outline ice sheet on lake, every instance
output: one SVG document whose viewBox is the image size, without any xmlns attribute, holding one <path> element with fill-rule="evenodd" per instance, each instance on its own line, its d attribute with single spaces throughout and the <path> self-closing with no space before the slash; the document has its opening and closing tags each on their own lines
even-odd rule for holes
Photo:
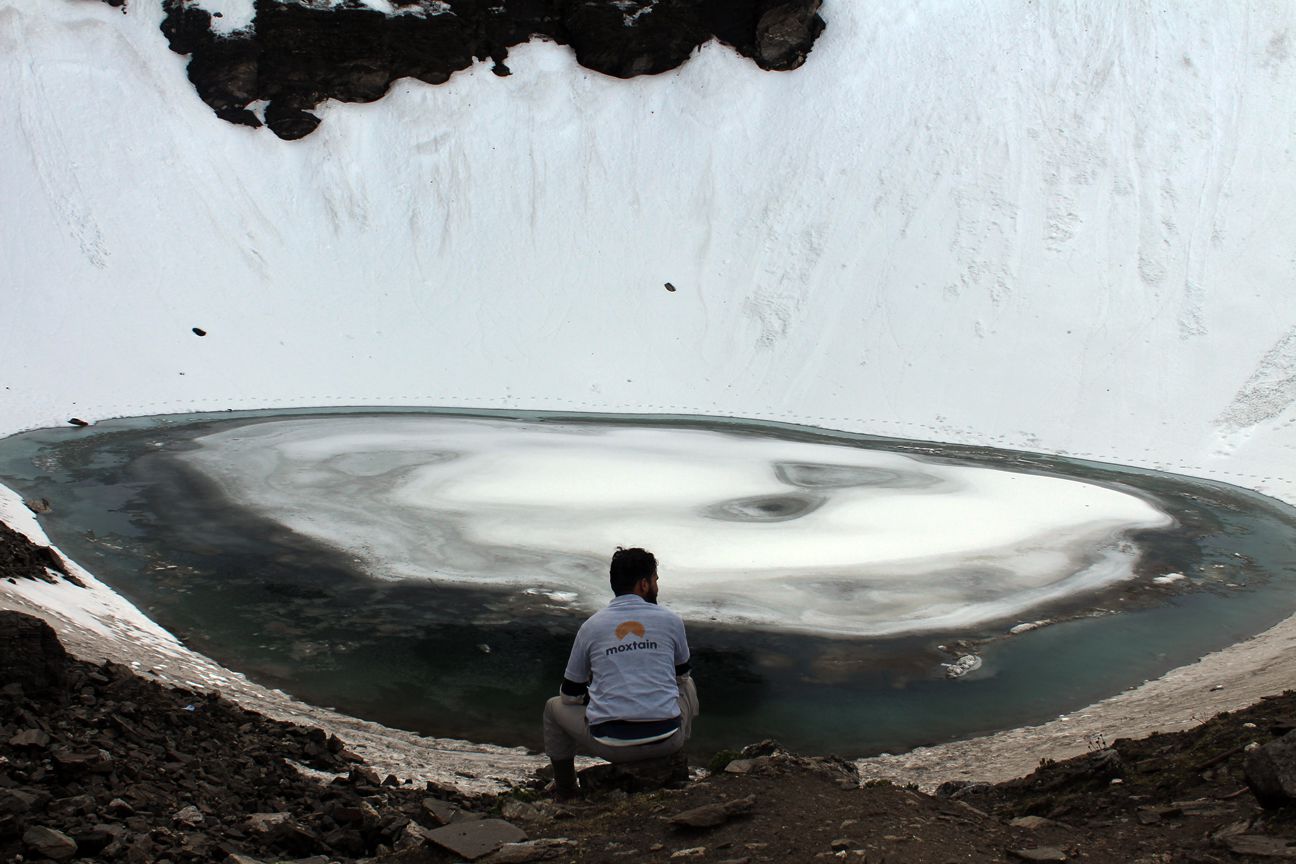
<svg viewBox="0 0 1296 864">
<path fill-rule="evenodd" d="M 1131 530 L 1170 526 L 1173 520 L 1140 497 L 1078 480 L 928 462 L 895 453 L 721 431 L 595 424 L 562 424 L 436 416 L 285 419 L 251 424 L 205 436 L 185 458 L 214 479 L 231 497 L 301 533 L 347 551 L 378 578 L 415 578 L 484 585 L 518 585 L 574 595 L 579 605 L 594 609 L 607 600 L 606 561 L 616 545 L 642 545 L 659 555 L 663 600 L 686 617 L 800 630 L 875 635 L 973 625 L 1130 577 L 1136 551 L 1124 535 Z"/>
</svg>

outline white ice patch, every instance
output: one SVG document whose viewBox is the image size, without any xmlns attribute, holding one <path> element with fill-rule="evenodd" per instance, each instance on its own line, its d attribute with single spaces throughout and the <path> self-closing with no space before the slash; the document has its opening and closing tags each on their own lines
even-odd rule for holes
<svg viewBox="0 0 1296 864">
<path fill-rule="evenodd" d="M 655 551 L 661 563 L 663 600 L 689 618 L 810 631 L 872 635 L 965 626 L 1014 615 L 1034 606 L 1129 578 L 1135 553 L 1122 532 L 1171 525 L 1171 519 L 1137 496 L 1075 480 L 931 463 L 893 453 L 708 430 L 544 423 L 426 416 L 295 419 L 257 423 L 205 436 L 186 459 L 219 482 L 229 495 L 294 530 L 353 554 L 374 576 L 488 585 L 515 584 L 574 595 L 582 607 L 595 608 L 607 601 L 606 562 L 616 545 L 640 545 Z"/>
<path fill-rule="evenodd" d="M 200 0 L 192 5 L 212 13 L 211 30 L 218 35 L 228 35 L 234 32 L 250 28 L 255 17 L 255 0 Z"/>
<path fill-rule="evenodd" d="M 1152 583 L 1163 585 L 1171 584 L 1185 579 L 1186 577 L 1181 573 L 1171 573 L 1152 578 Z"/>
</svg>

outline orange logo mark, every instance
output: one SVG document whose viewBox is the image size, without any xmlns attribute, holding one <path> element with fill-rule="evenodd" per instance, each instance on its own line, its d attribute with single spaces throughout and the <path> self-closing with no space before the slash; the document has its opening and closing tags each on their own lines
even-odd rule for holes
<svg viewBox="0 0 1296 864">
<path fill-rule="evenodd" d="M 645 629 L 643 625 L 636 621 L 625 621 L 617 626 L 615 633 L 618 640 L 624 639 L 626 635 L 632 633 L 642 639 L 645 635 Z"/>
</svg>

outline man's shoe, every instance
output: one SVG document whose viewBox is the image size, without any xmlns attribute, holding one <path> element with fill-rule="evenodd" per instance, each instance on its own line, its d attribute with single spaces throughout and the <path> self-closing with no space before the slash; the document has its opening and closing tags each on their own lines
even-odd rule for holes
<svg viewBox="0 0 1296 864">
<path fill-rule="evenodd" d="M 579 796 L 579 785 L 573 758 L 560 760 L 550 759 L 553 767 L 554 779 L 552 785 L 552 799 L 559 802 L 571 801 Z"/>
<path fill-rule="evenodd" d="M 580 798 L 580 791 L 578 787 L 560 787 L 555 784 L 548 790 L 552 801 L 556 803 L 570 803 Z"/>
</svg>

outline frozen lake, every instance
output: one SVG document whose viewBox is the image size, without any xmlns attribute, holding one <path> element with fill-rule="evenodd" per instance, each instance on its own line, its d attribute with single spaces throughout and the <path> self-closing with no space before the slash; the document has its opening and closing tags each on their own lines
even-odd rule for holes
<svg viewBox="0 0 1296 864">
<path fill-rule="evenodd" d="M 289 419 L 238 427 L 199 437 L 184 459 L 218 484 L 227 496 L 294 531 L 353 555 L 373 577 L 538 589 L 554 601 L 592 612 L 608 601 L 607 560 L 618 545 L 648 547 L 659 556 L 669 604 L 686 617 L 771 629 L 872 636 L 967 627 L 1026 613 L 1031 608 L 1132 577 L 1137 551 L 1126 538 L 1137 529 L 1169 528 L 1174 521 L 1144 498 L 1076 479 L 939 463 L 903 454 L 721 430 L 408 416 Z"/>
<path fill-rule="evenodd" d="M 1030 454 L 875 439 L 780 425 L 683 418 L 337 412 L 117 420 L 84 430 L 43 430 L 0 441 L 0 478 L 24 494 L 55 503 L 44 522 L 54 541 L 196 648 L 240 671 L 313 702 L 424 732 L 538 746 L 538 706 L 556 688 L 572 635 L 584 616 L 608 600 L 606 561 L 616 545 L 645 545 L 660 557 L 662 601 L 686 618 L 705 710 L 698 746 L 723 746 L 773 735 L 795 746 L 853 754 L 905 747 L 1044 719 L 1095 700 L 1257 631 L 1290 613 L 1289 580 L 1296 572 L 1296 525 L 1289 507 L 1221 484 Z M 954 682 L 942 667 L 964 652 L 983 657 L 982 668 Z"/>
</svg>

